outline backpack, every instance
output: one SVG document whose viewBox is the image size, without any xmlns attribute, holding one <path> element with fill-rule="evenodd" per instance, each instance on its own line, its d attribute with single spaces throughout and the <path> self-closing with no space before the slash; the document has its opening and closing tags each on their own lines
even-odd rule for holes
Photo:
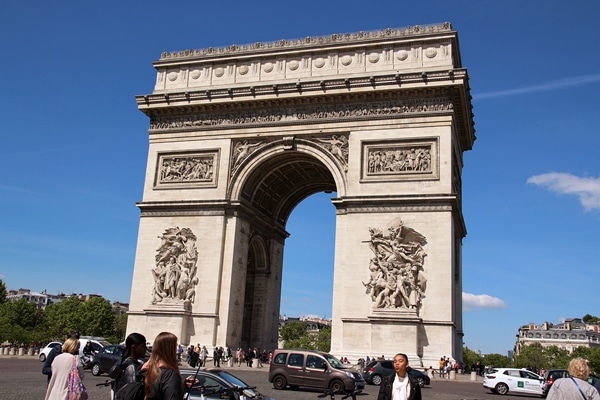
<svg viewBox="0 0 600 400">
<path fill-rule="evenodd" d="M 144 400 L 145 394 L 145 386 L 143 381 L 137 381 L 132 383 L 128 383 L 123 386 L 115 393 L 114 398 L 116 400 Z"/>
<path fill-rule="evenodd" d="M 118 390 L 114 395 L 114 400 L 144 400 L 145 396 L 145 371 L 140 372 L 138 371 L 135 382 L 127 383 L 118 389 Z"/>
</svg>

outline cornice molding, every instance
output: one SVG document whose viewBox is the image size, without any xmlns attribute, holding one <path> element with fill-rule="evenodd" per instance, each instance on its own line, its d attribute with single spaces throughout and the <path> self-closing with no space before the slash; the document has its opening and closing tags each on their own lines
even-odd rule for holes
<svg viewBox="0 0 600 400">
<path fill-rule="evenodd" d="M 168 52 L 163 52 L 160 57 L 159 61 L 172 60 L 183 60 L 192 58 L 196 59 L 206 57 L 213 57 L 216 55 L 226 55 L 255 54 L 259 52 L 278 50 L 309 49 L 316 46 L 321 48 L 325 46 L 347 44 L 367 43 L 373 41 L 379 41 L 383 39 L 393 39 L 417 37 L 427 35 L 452 32 L 452 25 L 448 22 L 444 22 L 439 24 L 409 26 L 401 28 L 389 28 L 381 30 L 369 31 L 361 31 L 353 33 L 332 34 L 328 36 L 308 37 L 302 39 L 282 40 L 270 42 L 257 42 L 252 44 L 236 45 L 235 44 L 223 47 L 210 47 L 203 49 L 188 49 L 180 51 Z"/>
</svg>

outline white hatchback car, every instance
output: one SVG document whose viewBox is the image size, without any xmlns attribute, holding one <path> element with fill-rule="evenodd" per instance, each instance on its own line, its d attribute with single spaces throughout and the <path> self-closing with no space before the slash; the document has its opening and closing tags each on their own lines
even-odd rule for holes
<svg viewBox="0 0 600 400">
<path fill-rule="evenodd" d="M 536 374 L 526 369 L 507 368 L 494 368 L 487 371 L 484 375 L 483 386 L 489 389 L 494 393 L 505 395 L 510 392 L 539 395 L 542 396 L 543 378 Z"/>
<path fill-rule="evenodd" d="M 39 359 L 40 362 L 44 362 L 46 359 L 51 350 L 56 347 L 62 346 L 63 342 L 49 342 L 44 348 L 40 350 Z"/>
</svg>

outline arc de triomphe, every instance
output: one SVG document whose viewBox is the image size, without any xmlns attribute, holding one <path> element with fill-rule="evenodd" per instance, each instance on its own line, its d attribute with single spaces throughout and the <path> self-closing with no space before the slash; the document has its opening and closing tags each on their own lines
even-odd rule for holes
<svg viewBox="0 0 600 400">
<path fill-rule="evenodd" d="M 462 239 L 466 234 L 461 202 L 462 152 L 470 150 L 475 139 L 467 71 L 462 67 L 457 34 L 448 23 L 227 47 L 164 53 L 154 64 L 158 75 L 152 94 L 137 96 L 138 108 L 150 118 L 149 149 L 141 212 L 127 332 L 141 331 L 151 340 L 164 329 L 175 333 L 182 342 L 216 346 L 276 348 L 287 219 L 295 206 L 308 196 L 322 191 L 335 193 L 336 230 L 332 316 L 332 353 L 352 358 L 406 352 L 414 365 L 434 365 L 441 355 L 462 359 Z"/>
</svg>

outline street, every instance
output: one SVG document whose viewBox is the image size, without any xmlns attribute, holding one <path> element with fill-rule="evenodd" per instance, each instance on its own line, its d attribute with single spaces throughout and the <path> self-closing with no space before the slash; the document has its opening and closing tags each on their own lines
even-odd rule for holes
<svg viewBox="0 0 600 400">
<path fill-rule="evenodd" d="M 46 376 L 41 374 L 42 363 L 35 358 L 0 357 L 0 398 L 6 400 L 43 399 L 45 394 L 46 386 Z M 464 380 L 449 381 L 437 378 L 431 381 L 431 385 L 422 389 L 422 396 L 424 400 L 497 400 L 507 400 L 516 399 L 527 400 L 535 397 L 524 395 L 514 395 L 510 393 L 506 396 L 495 395 L 483 388 L 481 382 L 471 382 Z M 223 367 L 252 386 L 256 386 L 258 391 L 279 400 L 317 400 L 322 391 L 309 389 L 297 390 L 275 390 L 268 381 L 268 367 L 257 369 L 242 367 Z M 110 400 L 110 391 L 108 386 L 96 386 L 107 381 L 108 377 L 104 375 L 96 377 L 86 370 L 84 382 L 89 394 L 89 400 Z M 360 400 L 377 400 L 378 386 L 368 385 L 363 392 L 356 397 Z M 338 400 L 342 397 L 338 395 Z"/>
</svg>

